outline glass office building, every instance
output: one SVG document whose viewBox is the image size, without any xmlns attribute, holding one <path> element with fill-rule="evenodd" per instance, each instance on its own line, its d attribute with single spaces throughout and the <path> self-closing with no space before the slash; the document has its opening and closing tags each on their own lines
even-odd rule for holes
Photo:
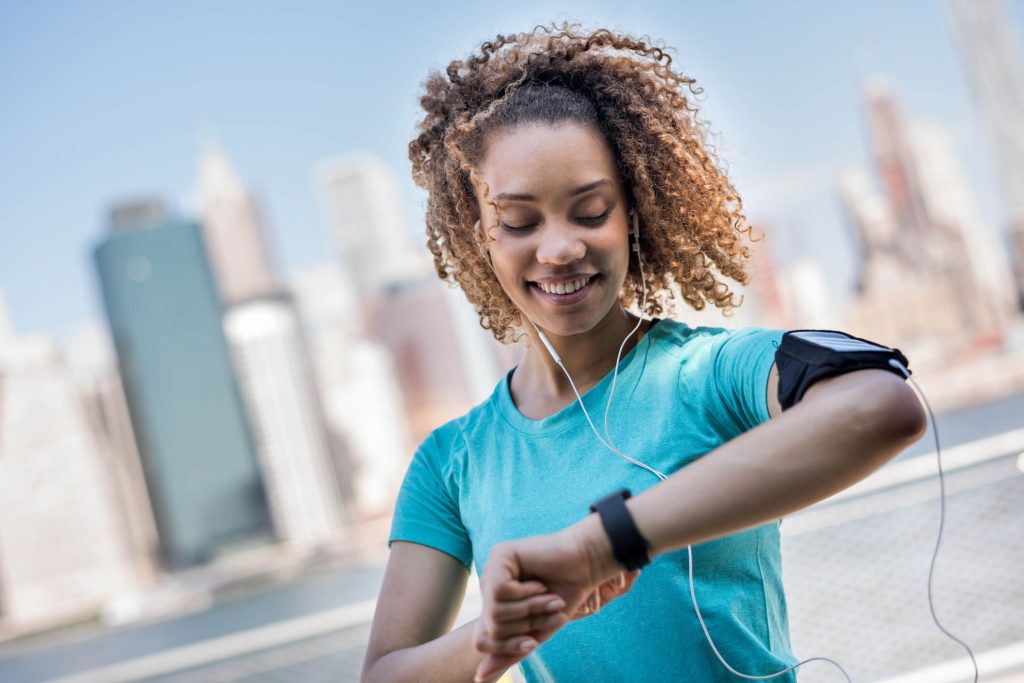
<svg viewBox="0 0 1024 683">
<path fill-rule="evenodd" d="M 103 298 L 158 527 L 163 563 L 171 570 L 205 562 L 232 548 L 272 541 L 272 526 L 254 444 L 223 333 L 221 307 L 197 223 L 169 217 L 158 203 L 123 206 L 112 213 L 111 234 L 96 247 L 94 255 Z"/>
</svg>

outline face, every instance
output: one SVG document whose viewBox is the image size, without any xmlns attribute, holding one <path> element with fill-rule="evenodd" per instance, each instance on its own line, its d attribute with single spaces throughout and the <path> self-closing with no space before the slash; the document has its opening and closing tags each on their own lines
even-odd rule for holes
<svg viewBox="0 0 1024 683">
<path fill-rule="evenodd" d="M 566 336 L 588 332 L 622 311 L 619 296 L 628 268 L 628 211 L 612 150 L 598 129 L 572 122 L 554 124 L 526 124 L 490 134 L 478 170 L 498 208 L 478 200 L 482 229 L 487 233 L 494 272 L 501 286 L 519 310 L 550 335 Z"/>
</svg>

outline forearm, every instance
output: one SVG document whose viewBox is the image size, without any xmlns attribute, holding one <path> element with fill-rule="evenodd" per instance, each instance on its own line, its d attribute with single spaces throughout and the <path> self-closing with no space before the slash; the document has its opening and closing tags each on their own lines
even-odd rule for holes
<svg viewBox="0 0 1024 683">
<path fill-rule="evenodd" d="M 388 682 L 393 683 L 428 681 L 442 683 L 468 683 L 473 681 L 475 672 L 485 655 L 475 649 L 473 642 L 473 631 L 476 619 L 435 639 L 418 646 L 397 650 L 381 657 L 365 672 L 364 683 Z M 495 681 L 504 672 L 497 672 L 489 681 Z"/>
<path fill-rule="evenodd" d="M 837 378 L 836 384 L 828 391 L 735 438 L 660 483 L 627 501 L 627 506 L 641 534 L 649 541 L 653 555 L 715 538 L 779 518 L 848 487 L 888 461 L 921 435 L 923 415 L 908 387 L 892 378 L 875 375 L 870 378 Z M 591 557 L 599 558 L 595 571 L 607 577 L 622 569 L 611 557 L 610 544 L 597 515 L 591 515 L 570 529 L 592 548 Z"/>
</svg>

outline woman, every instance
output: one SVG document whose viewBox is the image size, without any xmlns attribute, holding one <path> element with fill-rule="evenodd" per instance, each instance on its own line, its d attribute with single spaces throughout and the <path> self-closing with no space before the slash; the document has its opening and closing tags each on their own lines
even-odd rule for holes
<svg viewBox="0 0 1024 683">
<path fill-rule="evenodd" d="M 460 286 L 488 329 L 504 343 L 526 335 L 526 355 L 486 402 L 431 434 L 416 453 L 402 485 L 390 538 L 391 550 L 362 674 L 367 681 L 462 681 L 492 679 L 520 660 L 527 680 L 737 680 L 727 667 L 749 675 L 773 674 L 793 665 L 780 572 L 778 519 L 860 480 L 919 437 L 926 423 L 915 397 L 898 377 L 874 369 L 817 381 L 799 404 L 781 414 L 774 360 L 781 332 L 691 327 L 659 316 L 674 295 L 700 310 L 709 302 L 726 311 L 737 304 L 724 278 L 746 284 L 749 234 L 739 198 L 709 148 L 693 102 L 694 81 L 675 72 L 662 50 L 627 36 L 562 26 L 497 39 L 428 80 L 421 102 L 427 114 L 410 149 L 414 178 L 429 193 L 427 233 L 439 276 Z M 624 506 L 652 562 L 640 572 L 626 570 L 591 503 L 624 486 L 635 494 Z M 450 633 L 473 561 L 483 569 L 481 618 Z M 698 618 L 690 593 L 688 545 L 701 543 L 693 551 L 693 590 L 703 619 Z M 796 680 L 792 671 L 773 680 Z"/>
</svg>

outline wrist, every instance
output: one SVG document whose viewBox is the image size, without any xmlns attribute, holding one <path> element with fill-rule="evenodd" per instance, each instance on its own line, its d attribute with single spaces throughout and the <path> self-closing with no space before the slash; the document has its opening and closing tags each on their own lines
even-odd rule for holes
<svg viewBox="0 0 1024 683">
<path fill-rule="evenodd" d="M 611 542 L 597 513 L 591 513 L 584 518 L 567 529 L 573 540 L 582 549 L 594 581 L 599 582 L 609 579 L 623 572 L 625 568 L 620 565 L 613 555 Z"/>
</svg>

